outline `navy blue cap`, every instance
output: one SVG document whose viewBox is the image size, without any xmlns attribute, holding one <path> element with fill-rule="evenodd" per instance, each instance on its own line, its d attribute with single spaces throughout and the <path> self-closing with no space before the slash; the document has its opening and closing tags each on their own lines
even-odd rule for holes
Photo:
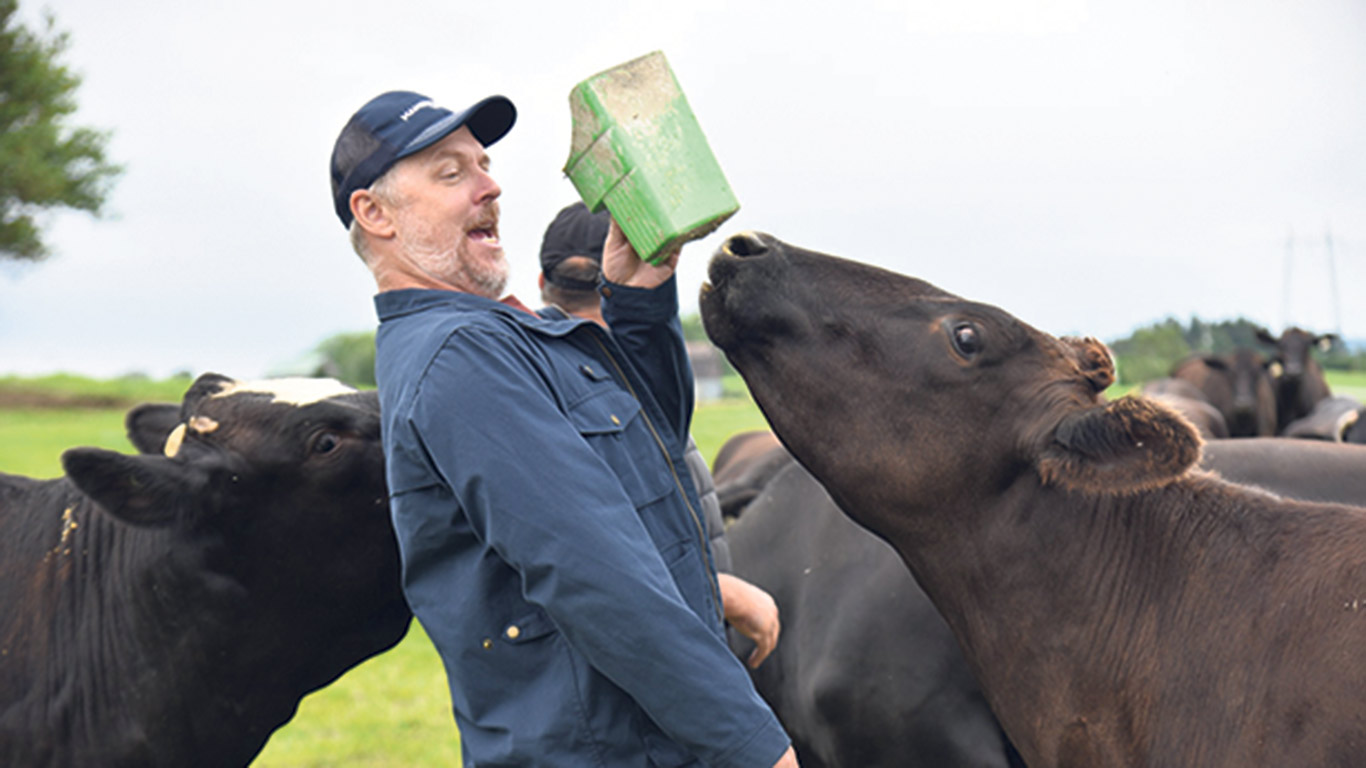
<svg viewBox="0 0 1366 768">
<path fill-rule="evenodd" d="M 468 126 L 475 138 L 486 148 L 500 139 L 512 128 L 516 118 L 516 110 L 511 101 L 503 96 L 491 96 L 458 113 L 437 105 L 427 97 L 413 92 L 391 91 L 375 97 L 354 114 L 339 135 L 332 154 L 330 168 L 335 210 L 344 225 L 349 228 L 352 218 L 349 201 L 354 190 L 368 188 L 399 160 L 434 144 L 462 126 Z"/>
<path fill-rule="evenodd" d="M 603 248 L 610 229 L 610 215 L 605 208 L 597 213 L 591 213 L 583 202 L 576 202 L 561 209 L 544 233 L 540 254 L 543 274 L 548 282 L 573 290 L 591 291 L 597 288 L 597 280 L 581 279 L 564 274 L 558 270 L 561 263 L 572 256 L 583 256 L 589 258 L 600 268 Z"/>
</svg>

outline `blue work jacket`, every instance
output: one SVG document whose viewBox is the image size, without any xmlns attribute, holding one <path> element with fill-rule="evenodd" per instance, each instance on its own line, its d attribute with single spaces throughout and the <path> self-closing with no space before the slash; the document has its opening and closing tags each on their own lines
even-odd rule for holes
<svg viewBox="0 0 1366 768">
<path fill-rule="evenodd" d="M 604 312 L 611 334 L 589 321 L 541 315 L 469 294 L 435 290 L 402 290 L 378 294 L 377 367 L 392 514 L 402 554 L 404 594 L 444 660 L 466 768 L 493 766 L 772 766 L 789 740 L 725 643 L 717 585 L 697 497 L 683 461 L 692 404 L 691 375 L 678 321 L 673 279 L 653 290 L 604 285 Z"/>
</svg>

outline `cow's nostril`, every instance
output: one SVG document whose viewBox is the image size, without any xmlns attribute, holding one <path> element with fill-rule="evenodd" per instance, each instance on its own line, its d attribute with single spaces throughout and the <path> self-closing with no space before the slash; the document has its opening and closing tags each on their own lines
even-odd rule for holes
<svg viewBox="0 0 1366 768">
<path fill-rule="evenodd" d="M 769 249 L 756 232 L 742 232 L 729 238 L 725 244 L 724 248 L 727 253 L 740 257 L 749 257 L 762 255 Z"/>
</svg>

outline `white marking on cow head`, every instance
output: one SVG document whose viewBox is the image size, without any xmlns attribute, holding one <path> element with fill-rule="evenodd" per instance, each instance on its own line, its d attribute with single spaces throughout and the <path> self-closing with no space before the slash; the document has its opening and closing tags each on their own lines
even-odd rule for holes
<svg viewBox="0 0 1366 768">
<path fill-rule="evenodd" d="M 299 406 L 307 405 L 332 397 L 355 392 L 355 389 L 334 379 L 324 378 L 281 378 L 247 382 L 234 382 L 227 384 L 211 397 L 218 398 L 240 393 L 257 393 L 273 395 L 273 402 L 283 402 Z"/>
<path fill-rule="evenodd" d="M 164 455 L 169 458 L 175 458 L 179 451 L 183 442 L 185 435 L 187 426 L 184 422 L 175 427 L 167 437 L 163 449 Z"/>
</svg>

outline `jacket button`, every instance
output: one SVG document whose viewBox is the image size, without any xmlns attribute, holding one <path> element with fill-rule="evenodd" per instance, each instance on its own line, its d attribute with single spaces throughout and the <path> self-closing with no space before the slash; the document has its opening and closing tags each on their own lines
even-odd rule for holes
<svg viewBox="0 0 1366 768">
<path fill-rule="evenodd" d="M 482 647 L 486 650 L 490 650 L 493 646 L 493 640 L 485 638 L 482 643 Z"/>
<path fill-rule="evenodd" d="M 609 299 L 612 295 L 612 290 L 610 286 L 603 286 L 601 289 L 601 295 Z"/>
<path fill-rule="evenodd" d="M 515 625 L 511 625 L 506 629 L 505 633 L 508 639 L 515 640 L 520 636 L 521 631 L 519 627 Z"/>
<path fill-rule="evenodd" d="M 610 417 L 613 424 L 619 426 L 621 423 L 618 417 L 613 413 Z"/>
</svg>

